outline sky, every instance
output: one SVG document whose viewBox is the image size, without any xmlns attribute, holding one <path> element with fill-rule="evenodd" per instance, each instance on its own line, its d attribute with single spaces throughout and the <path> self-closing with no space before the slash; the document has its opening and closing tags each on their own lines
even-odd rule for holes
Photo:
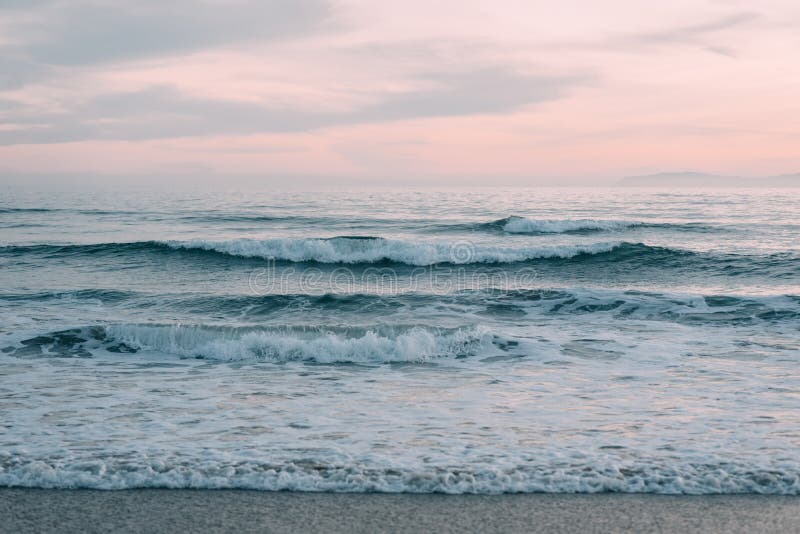
<svg viewBox="0 0 800 534">
<path fill-rule="evenodd" d="M 0 0 L 0 181 L 99 177 L 111 183 L 142 179 L 216 181 L 254 180 L 269 184 L 306 182 L 402 184 L 502 183 L 512 185 L 609 182 L 630 175 L 688 170 L 728 175 L 760 176 L 800 172 L 800 3 L 795 0 L 551 1 L 525 0 L 405 0 L 401 2 L 357 0 Z"/>
</svg>

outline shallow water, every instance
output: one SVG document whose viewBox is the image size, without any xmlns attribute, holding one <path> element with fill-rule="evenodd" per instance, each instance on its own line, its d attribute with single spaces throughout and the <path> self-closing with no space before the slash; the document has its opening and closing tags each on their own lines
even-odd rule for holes
<svg viewBox="0 0 800 534">
<path fill-rule="evenodd" d="M 631 189 L 446 190 L 442 191 L 162 193 L 115 194 L 101 191 L 52 194 L 12 191 L 0 200 L 0 484 L 36 487 L 222 487 L 335 491 L 512 492 L 800 493 L 800 210 L 800 191 L 766 190 L 669 192 Z"/>
</svg>

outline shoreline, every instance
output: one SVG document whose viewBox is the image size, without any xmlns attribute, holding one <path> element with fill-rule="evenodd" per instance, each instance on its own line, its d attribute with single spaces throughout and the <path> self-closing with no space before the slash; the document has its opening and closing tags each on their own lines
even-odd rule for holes
<svg viewBox="0 0 800 534">
<path fill-rule="evenodd" d="M 597 532 L 620 531 L 640 532 L 663 531 L 700 532 L 798 531 L 800 527 L 800 496 L 718 495 L 696 496 L 640 494 L 527 494 L 481 495 L 270 492 L 247 490 L 190 490 L 146 489 L 110 491 L 1 488 L 0 496 L 0 532 L 87 532 L 130 531 L 159 533 L 180 531 L 225 532 L 473 532 Z"/>
</svg>

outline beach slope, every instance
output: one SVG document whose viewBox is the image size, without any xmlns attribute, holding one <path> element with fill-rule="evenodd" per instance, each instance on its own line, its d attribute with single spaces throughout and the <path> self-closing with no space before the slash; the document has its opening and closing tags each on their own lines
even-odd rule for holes
<svg viewBox="0 0 800 534">
<path fill-rule="evenodd" d="M 206 532 L 326 532 L 535 532 L 800 532 L 800 498 L 746 495 L 710 496 L 672 496 L 621 494 L 578 495 L 556 494 L 533 494 L 486 496 L 477 495 L 351 494 L 270 492 L 231 490 L 128 490 L 122 491 L 2 489 L 0 493 L 0 532 L 145 532 L 154 533 L 183 531 Z"/>
</svg>

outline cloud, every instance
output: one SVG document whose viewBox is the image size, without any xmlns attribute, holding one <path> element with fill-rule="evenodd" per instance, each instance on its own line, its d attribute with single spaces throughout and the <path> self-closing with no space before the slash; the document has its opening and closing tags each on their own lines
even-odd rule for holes
<svg viewBox="0 0 800 534">
<path fill-rule="evenodd" d="M 724 17 L 713 21 L 673 28 L 658 32 L 644 33 L 637 36 L 637 40 L 652 42 L 677 42 L 692 41 L 697 38 L 719 31 L 729 29 L 757 19 L 759 15 L 753 12 L 741 12 Z"/>
<path fill-rule="evenodd" d="M 264 106 L 248 102 L 197 98 L 184 95 L 170 87 L 160 86 L 140 91 L 105 94 L 73 107 L 68 113 L 28 114 L 23 111 L 4 113 L 0 116 L 5 122 L 31 125 L 27 128 L 0 132 L 0 144 L 53 143 L 86 140 L 136 140 L 228 134 L 299 132 L 334 126 L 365 123 L 375 123 L 419 118 L 508 113 L 529 105 L 561 98 L 573 87 L 587 82 L 586 78 L 542 76 L 523 74 L 503 67 L 493 66 L 458 72 L 423 75 L 418 78 L 426 88 L 377 96 L 374 103 L 345 112 L 320 112 Z"/>
<path fill-rule="evenodd" d="M 56 3 L 56 0 L 3 0 L 0 4 L 0 11 L 10 11 L 20 9 L 29 9 L 36 6 Z"/>
<path fill-rule="evenodd" d="M 758 19 L 760 15 L 753 12 L 739 12 L 711 21 L 672 28 L 660 31 L 639 34 L 628 38 L 629 42 L 642 45 L 677 44 L 687 44 L 699 46 L 710 52 L 730 57 L 735 57 L 735 53 L 728 47 L 706 43 L 706 38 L 711 34 L 741 26 Z"/>
<path fill-rule="evenodd" d="M 511 112 L 525 105 L 557 99 L 563 96 L 566 88 L 582 82 L 581 78 L 533 76 L 522 75 L 503 67 L 490 67 L 462 73 L 428 75 L 425 80 L 433 83 L 436 87 L 426 91 L 411 92 L 394 96 L 360 113 L 361 119 L 366 122 L 381 121 L 414 117 L 437 117 Z"/>
<path fill-rule="evenodd" d="M 42 3 L 23 10 L 16 1 L 7 29 L 11 51 L 25 54 L 36 62 L 54 65 L 85 65 L 105 62 L 184 53 L 228 43 L 255 40 L 268 40 L 305 35 L 323 30 L 331 19 L 331 8 L 325 0 L 231 0 L 226 2 L 210 0 L 144 0 L 136 2 L 75 0 L 67 3 Z"/>
<path fill-rule="evenodd" d="M 5 55 L 0 54 L 0 91 L 5 91 L 19 89 L 27 84 L 41 79 L 45 77 L 49 70 L 46 66 L 41 65 L 24 58 L 16 56 L 11 54 Z"/>
<path fill-rule="evenodd" d="M 715 19 L 689 24 L 665 27 L 636 33 L 632 32 L 619 32 L 580 39 L 568 41 L 554 41 L 542 44 L 541 48 L 556 52 L 560 51 L 577 52 L 600 52 L 605 51 L 614 53 L 639 54 L 651 55 L 654 49 L 658 47 L 667 48 L 672 45 L 697 47 L 709 52 L 734 58 L 737 53 L 730 47 L 715 42 L 722 39 L 724 32 L 745 27 L 761 19 L 763 15 L 750 11 L 729 14 Z"/>
</svg>

